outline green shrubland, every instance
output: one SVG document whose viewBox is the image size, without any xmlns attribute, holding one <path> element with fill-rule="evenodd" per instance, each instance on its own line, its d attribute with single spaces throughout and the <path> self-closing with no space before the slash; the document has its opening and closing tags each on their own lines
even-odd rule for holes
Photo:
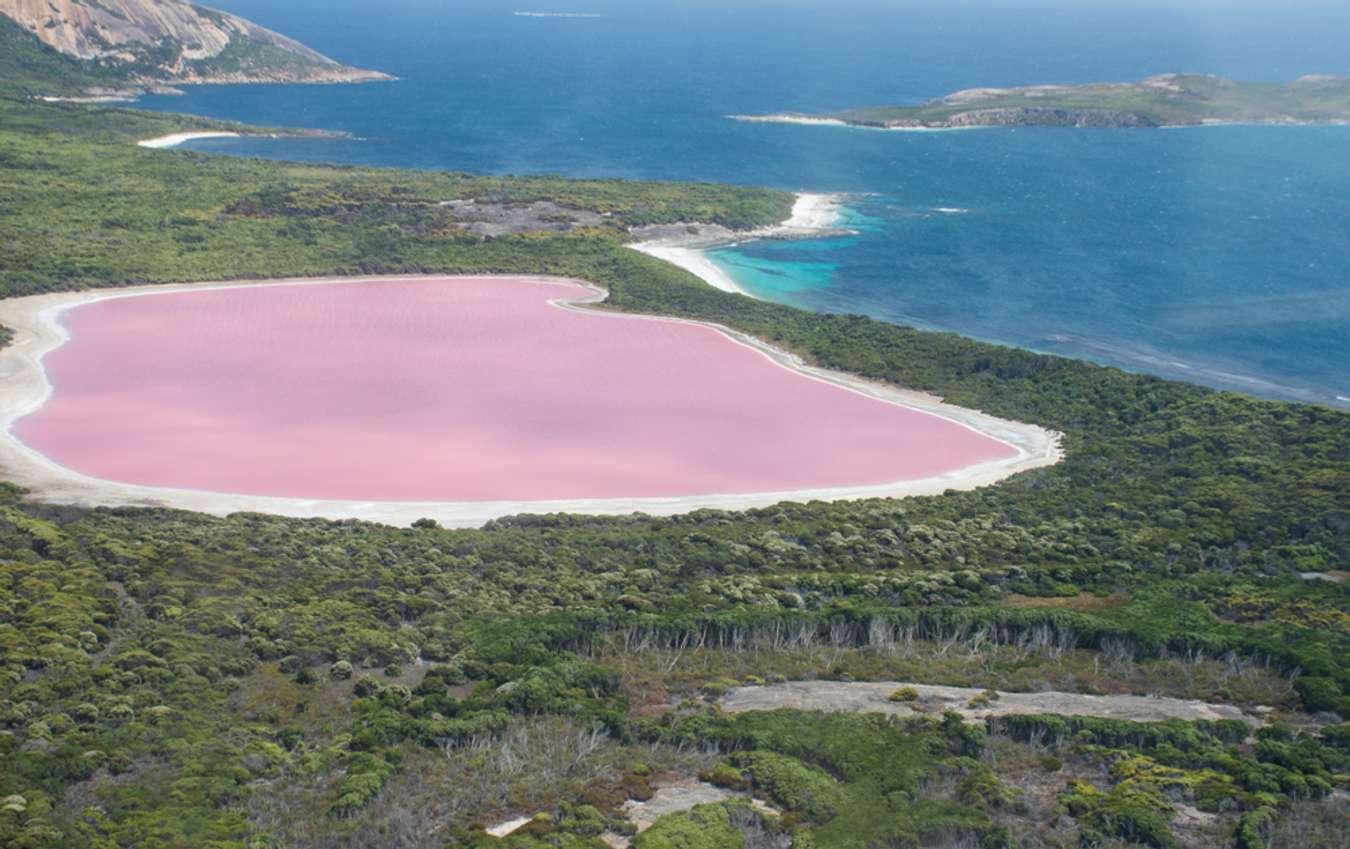
<svg viewBox="0 0 1350 849">
<path fill-rule="evenodd" d="M 630 226 L 692 220 L 748 227 L 786 218 L 790 195 L 734 187 L 416 173 L 281 163 L 136 149 L 132 139 L 203 125 L 195 119 L 0 98 L 0 293 L 7 296 L 86 287 L 241 277 L 410 272 L 550 273 L 584 277 L 609 289 L 608 307 L 718 321 L 791 349 L 808 359 L 1063 432 L 1066 460 L 978 491 L 900 500 L 789 504 L 736 513 L 706 510 L 679 517 L 515 516 L 470 531 L 240 515 L 220 519 L 164 509 L 88 509 L 35 502 L 12 486 L 0 486 L 0 844 L 31 847 L 503 846 L 482 833 L 491 816 L 548 813 L 504 846 L 596 846 L 596 827 L 623 828 L 622 803 L 652 794 L 651 766 L 687 777 L 702 772 L 778 806 L 780 817 L 731 804 L 677 816 L 642 838 L 647 847 L 755 844 L 813 846 L 1009 845 L 1048 821 L 1047 840 L 1188 841 L 1173 813 L 1184 803 L 1214 816 L 1218 843 L 1257 847 L 1345 785 L 1345 737 L 1335 714 L 1350 715 L 1350 588 L 1299 574 L 1343 569 L 1350 551 L 1350 414 L 1315 406 L 1270 402 L 851 316 L 816 315 L 714 291 L 681 271 L 624 248 Z M 1152 671 L 1207 669 L 1210 679 L 1169 682 L 1169 692 L 1242 702 L 1222 685 L 1224 668 L 1256 668 L 1293 725 L 1254 735 L 1234 725 L 1100 723 L 1056 716 L 1004 721 L 991 736 L 950 718 L 903 723 L 876 717 L 775 713 L 721 718 L 704 705 L 639 704 L 634 681 L 672 683 L 695 652 L 711 674 L 687 687 L 772 674 L 812 677 L 909 669 L 987 687 L 1091 667 L 1096 683 L 1147 688 Z M 607 214 L 601 227 L 487 238 L 462 232 L 437 204 L 457 197 L 506 204 L 540 200 Z M 1035 770 L 1026 794 L 989 754 L 1005 744 Z M 898 666 L 913 643 L 931 663 Z M 668 671 L 633 670 L 660 657 Z M 756 651 L 783 669 L 756 668 Z"/>
</svg>

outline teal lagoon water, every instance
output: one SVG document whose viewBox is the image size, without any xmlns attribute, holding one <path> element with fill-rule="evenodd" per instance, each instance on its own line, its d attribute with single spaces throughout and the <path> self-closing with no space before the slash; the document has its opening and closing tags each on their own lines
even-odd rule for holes
<svg viewBox="0 0 1350 849">
<path fill-rule="evenodd" d="M 909 168 L 890 191 L 854 197 L 841 225 L 860 231 L 856 237 L 808 242 L 757 242 L 712 252 L 712 259 L 752 294 L 816 310 L 855 313 L 1098 361 L 1257 394 L 1345 404 L 1350 391 L 1350 260 L 1346 221 L 1350 221 L 1345 128 L 1208 127 L 1152 133 L 1034 130 L 964 133 L 960 139 L 944 138 L 935 154 L 931 136 L 891 143 L 926 159 L 941 155 L 943 168 Z M 994 158 L 1023 160 L 1016 169 L 981 167 Z"/>
<path fill-rule="evenodd" d="M 345 61 L 398 74 L 399 82 L 364 86 L 230 86 L 193 88 L 185 97 L 147 97 L 144 105 L 273 125 L 302 125 L 351 132 L 357 141 L 217 140 L 194 143 L 193 148 L 241 155 L 480 172 L 718 181 L 850 194 L 848 222 L 858 235 L 811 242 L 755 242 L 713 252 L 713 259 L 754 295 L 814 310 L 862 314 L 1268 396 L 1350 406 L 1350 127 L 1233 126 L 1151 131 L 1023 129 L 906 133 L 734 122 L 727 114 L 914 102 L 969 86 L 1136 79 L 1168 71 L 1205 71 L 1248 80 L 1289 80 L 1306 73 L 1350 73 L 1350 10 L 1342 4 L 1170 3 L 992 2 L 669 2 L 600 0 L 554 7 L 521 1 L 522 10 L 591 12 L 599 18 L 526 18 L 497 2 L 394 0 L 374 6 L 350 0 L 221 0 L 217 5 L 291 34 Z"/>
</svg>

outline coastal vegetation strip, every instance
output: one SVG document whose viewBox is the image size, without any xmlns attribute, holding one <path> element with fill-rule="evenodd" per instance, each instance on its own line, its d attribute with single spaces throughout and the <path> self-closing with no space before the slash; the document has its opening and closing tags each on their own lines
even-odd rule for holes
<svg viewBox="0 0 1350 849">
<path fill-rule="evenodd" d="M 1151 77 L 1140 82 L 1079 85 L 1041 85 L 1016 88 L 979 88 L 960 91 L 917 106 L 883 106 L 812 115 L 797 113 L 729 116 L 740 121 L 859 127 L 895 130 L 957 129 L 977 127 L 1028 126 L 1095 128 L 1140 128 L 1232 123 L 1303 124 L 1350 123 L 1350 77 L 1308 75 L 1286 85 L 1239 82 L 1212 76 L 1173 74 Z"/>
</svg>

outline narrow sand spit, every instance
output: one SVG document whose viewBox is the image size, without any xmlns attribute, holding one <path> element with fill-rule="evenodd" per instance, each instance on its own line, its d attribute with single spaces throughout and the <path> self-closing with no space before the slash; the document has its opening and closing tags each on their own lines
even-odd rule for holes
<svg viewBox="0 0 1350 849">
<path fill-rule="evenodd" d="M 1034 693 L 999 692 L 999 699 L 972 708 L 968 703 L 986 691 L 977 689 L 891 682 L 861 682 L 803 681 L 765 686 L 732 688 L 719 702 L 726 713 L 773 710 L 783 708 L 837 712 L 864 712 L 911 716 L 929 712 L 955 711 L 970 719 L 981 719 L 992 716 L 1047 713 L 1143 721 L 1172 719 L 1193 720 L 1237 719 L 1254 726 L 1261 724 L 1259 719 L 1234 706 L 1171 698 L 1129 695 L 1093 695 L 1050 691 Z M 892 693 L 911 686 L 920 696 L 914 702 L 896 702 L 889 699 Z"/>
<path fill-rule="evenodd" d="M 222 131 L 212 132 L 183 132 L 137 141 L 138 146 L 153 149 L 162 149 L 175 147 L 189 141 L 203 139 L 226 138 L 233 138 L 240 137 L 241 133 Z"/>
<path fill-rule="evenodd" d="M 720 291 L 755 297 L 741 287 L 706 255 L 705 251 L 738 242 L 771 239 L 803 240 L 823 237 L 840 232 L 836 230 L 841 214 L 842 194 L 800 193 L 797 197 L 791 217 L 779 225 L 748 231 L 734 231 L 719 227 L 691 226 L 687 230 L 676 227 L 651 239 L 627 245 L 632 249 L 668 262 L 689 272 Z"/>
<path fill-rule="evenodd" d="M 13 423 L 44 404 L 50 392 L 41 357 L 66 342 L 66 334 L 58 320 L 63 311 L 77 305 L 105 299 L 194 290 L 285 285 L 323 285 L 347 280 L 323 279 L 133 287 L 127 289 L 55 294 L 0 301 L 0 324 L 14 330 L 14 342 L 0 352 L 0 477 L 29 489 L 37 500 L 93 506 L 164 506 L 222 515 L 245 511 L 300 517 L 350 518 L 405 525 L 424 517 L 455 527 L 477 526 L 492 518 L 523 513 L 566 512 L 617 515 L 639 512 L 667 516 L 702 508 L 739 509 L 767 506 L 786 500 L 838 500 L 932 494 L 987 485 L 1023 470 L 1050 465 L 1060 460 L 1058 435 L 1041 428 L 1009 421 L 943 403 L 940 399 L 805 365 L 797 357 L 727 328 L 707 324 L 740 344 L 751 347 L 781 367 L 888 402 L 938 415 L 1014 447 L 1016 455 L 926 479 L 872 486 L 751 494 L 678 497 L 456 502 L 339 501 L 243 495 L 123 484 L 85 476 L 59 465 L 19 441 L 13 434 Z M 585 283 L 591 296 L 556 304 L 560 307 L 631 321 L 635 316 L 594 309 L 606 293 Z M 644 320 L 701 324 L 648 315 Z"/>
</svg>

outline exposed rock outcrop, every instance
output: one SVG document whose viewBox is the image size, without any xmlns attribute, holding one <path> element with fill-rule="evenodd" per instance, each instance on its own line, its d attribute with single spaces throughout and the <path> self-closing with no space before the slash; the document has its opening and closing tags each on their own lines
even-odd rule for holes
<svg viewBox="0 0 1350 849">
<path fill-rule="evenodd" d="M 385 74 L 348 67 L 296 41 L 233 15 L 180 0 L 0 0 L 0 11 L 44 43 L 66 55 L 106 67 L 123 68 L 132 82 L 353 82 L 388 78 Z"/>
</svg>

